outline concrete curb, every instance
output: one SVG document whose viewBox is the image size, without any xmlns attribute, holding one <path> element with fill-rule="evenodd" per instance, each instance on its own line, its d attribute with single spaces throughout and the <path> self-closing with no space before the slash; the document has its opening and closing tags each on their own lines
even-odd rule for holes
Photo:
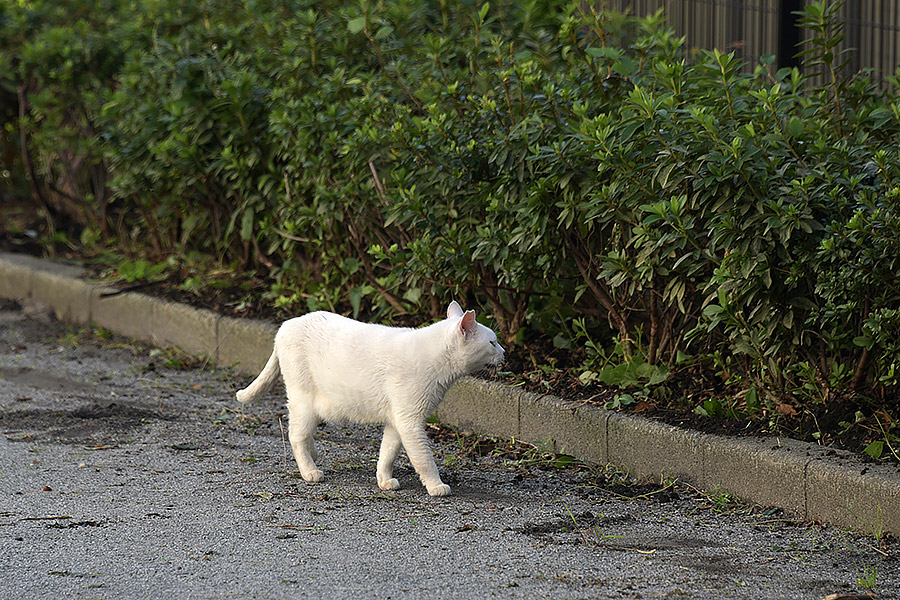
<svg viewBox="0 0 900 600">
<path fill-rule="evenodd" d="M 784 438 L 729 438 L 680 429 L 666 424 L 467 377 L 452 387 L 437 413 L 438 418 L 449 425 L 501 437 L 546 443 L 550 448 L 588 462 L 617 465 L 639 479 L 657 480 L 674 477 L 704 490 L 720 490 L 766 506 L 778 506 L 797 518 L 822 521 L 875 534 L 889 532 L 900 536 L 900 466 L 865 463 L 853 454 Z M 83 280 L 80 268 L 14 254 L 0 253 L 0 297 L 47 306 L 61 320 L 80 325 L 93 323 L 120 334 L 206 356 L 221 366 L 233 366 L 242 373 L 256 375 L 268 359 L 277 326 L 262 322 L 225 317 L 212 312 L 129 292 L 108 295 L 115 290 Z"/>
</svg>

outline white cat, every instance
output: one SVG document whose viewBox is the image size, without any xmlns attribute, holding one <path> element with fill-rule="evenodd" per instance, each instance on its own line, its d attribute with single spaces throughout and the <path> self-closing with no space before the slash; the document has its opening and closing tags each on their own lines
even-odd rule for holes
<svg viewBox="0 0 900 600">
<path fill-rule="evenodd" d="M 402 445 L 430 496 L 450 495 L 450 487 L 442 482 L 428 444 L 424 426 L 427 418 L 436 408 L 453 382 L 463 376 L 503 361 L 504 352 L 492 330 L 476 322 L 474 310 L 465 312 L 455 301 L 448 306 L 446 319 L 418 330 L 363 323 L 333 313 L 315 312 L 284 322 L 276 334 L 273 353 L 262 371 L 250 385 L 236 394 L 238 401 L 247 402 L 265 392 L 282 373 L 287 391 L 289 414 L 289 436 L 296 462 L 304 479 L 313 482 L 321 481 L 323 475 L 314 462 L 316 458 L 313 436 L 320 420 L 346 420 L 362 423 L 384 423 L 385 428 L 376 469 L 377 483 L 382 490 L 399 489 L 399 481 L 392 477 L 393 464 Z"/>
</svg>

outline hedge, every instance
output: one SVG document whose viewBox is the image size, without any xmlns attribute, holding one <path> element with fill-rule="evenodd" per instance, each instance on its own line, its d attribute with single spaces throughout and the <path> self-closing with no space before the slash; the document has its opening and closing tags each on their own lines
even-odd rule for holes
<svg viewBox="0 0 900 600">
<path fill-rule="evenodd" d="M 658 13 L 644 19 L 557 0 L 507 1 L 479 4 L 470 1 L 218 0 L 22 0 L 0 6 L 0 70 L 3 86 L 23 108 L 5 123 L 48 218 L 78 224 L 84 242 L 105 244 L 156 259 L 197 252 L 270 279 L 273 300 L 296 310 L 343 307 L 376 315 L 434 314 L 451 295 L 485 306 L 509 342 L 539 335 L 588 346 L 583 381 L 659 383 L 676 367 L 700 366 L 744 390 L 739 402 L 750 412 L 794 399 L 828 401 L 851 393 L 897 400 L 900 341 L 900 104 L 894 88 L 881 92 L 865 73 L 843 75 L 835 11 L 840 2 L 817 1 L 804 8 L 800 23 L 810 31 L 803 70 L 775 70 L 770 56 L 748 69 L 731 53 L 689 50 Z M 811 85 L 816 73 L 824 74 L 825 85 Z"/>
</svg>

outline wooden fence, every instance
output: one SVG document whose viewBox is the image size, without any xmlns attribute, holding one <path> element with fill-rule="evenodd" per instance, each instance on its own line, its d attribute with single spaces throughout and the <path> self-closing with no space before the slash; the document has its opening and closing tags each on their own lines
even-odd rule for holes
<svg viewBox="0 0 900 600">
<path fill-rule="evenodd" d="M 803 7 L 805 0 L 605 0 L 606 6 L 642 16 L 663 8 L 669 23 L 679 35 L 684 35 L 690 48 L 717 48 L 721 51 L 734 51 L 747 62 L 751 69 L 763 55 L 775 55 L 779 66 L 800 65 L 795 56 L 804 33 L 797 28 L 797 17 L 793 13 Z M 854 49 L 846 69 L 851 72 L 872 68 L 874 80 L 883 86 L 887 86 L 887 78 L 895 75 L 900 61 L 900 0 L 847 0 L 838 12 L 845 37 L 840 50 Z"/>
</svg>

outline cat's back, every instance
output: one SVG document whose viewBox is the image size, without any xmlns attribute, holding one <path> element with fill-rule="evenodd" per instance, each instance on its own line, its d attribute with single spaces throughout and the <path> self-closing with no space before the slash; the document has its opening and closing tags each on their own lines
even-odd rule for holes
<svg viewBox="0 0 900 600">
<path fill-rule="evenodd" d="M 357 346 L 371 342 L 384 343 L 403 335 L 408 329 L 375 324 L 364 323 L 341 315 L 325 311 L 315 311 L 284 322 L 276 335 L 276 343 L 287 343 L 294 345 L 310 342 L 321 348 L 337 345 L 348 345 Z"/>
</svg>

